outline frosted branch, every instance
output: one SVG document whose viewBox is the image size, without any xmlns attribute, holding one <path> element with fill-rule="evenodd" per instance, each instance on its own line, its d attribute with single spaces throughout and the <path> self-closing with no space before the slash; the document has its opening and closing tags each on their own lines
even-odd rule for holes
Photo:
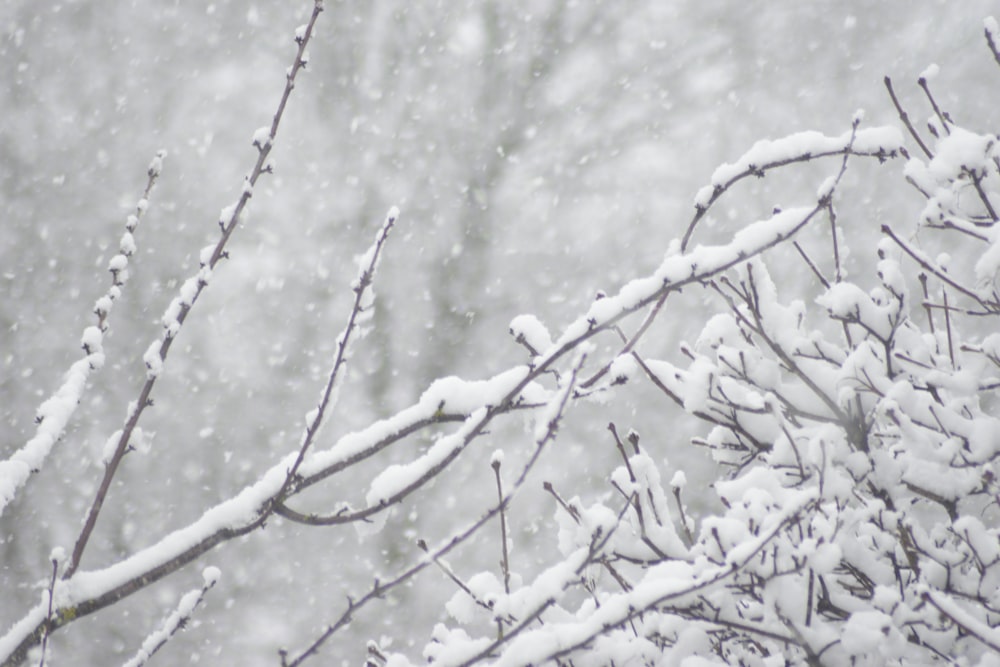
<svg viewBox="0 0 1000 667">
<path fill-rule="evenodd" d="M 103 367 L 105 360 L 103 338 L 109 327 L 108 319 L 115 301 L 120 298 L 128 277 L 127 266 L 136 249 L 134 234 L 147 209 L 152 190 L 160 174 L 166 152 L 160 149 L 149 166 L 147 183 L 133 213 L 128 216 L 118 252 L 108 264 L 112 277 L 112 284 L 104 295 L 97 300 L 94 307 L 97 323 L 84 330 L 81 340 L 84 357 L 71 365 L 59 389 L 38 407 L 35 420 L 37 427 L 34 436 L 8 459 L 0 462 L 0 516 L 32 474 L 41 470 L 47 457 L 60 438 L 82 399 L 91 373 Z"/>
<path fill-rule="evenodd" d="M 269 140 L 264 146 L 258 146 L 258 157 L 241 190 L 240 196 L 235 204 L 225 209 L 220 220 L 222 234 L 208 257 L 203 259 L 199 270 L 182 284 L 178 294 L 168 307 L 162 318 L 164 330 L 162 337 L 151 345 L 143 359 L 147 369 L 146 380 L 132 409 L 128 413 L 113 455 L 105 463 L 104 474 L 74 547 L 64 578 L 72 577 L 78 567 L 93 531 L 114 477 L 129 447 L 130 440 L 145 409 L 152 404 L 151 397 L 154 386 L 169 353 L 170 348 L 196 301 L 207 285 L 217 264 L 226 254 L 226 246 L 252 195 L 253 188 L 261 175 L 266 172 L 265 166 L 298 73 L 303 64 L 302 57 L 323 6 L 321 1 L 317 0 L 306 29 L 298 41 L 298 48 L 268 134 Z M 154 162 L 149 174 L 158 173 L 159 165 Z"/>
<path fill-rule="evenodd" d="M 137 652 L 130 660 L 123 664 L 123 667 L 140 667 L 148 662 L 150 658 L 160 650 L 176 633 L 184 628 L 194 614 L 195 609 L 203 600 L 208 591 L 215 586 L 219 578 L 218 568 L 210 567 L 205 569 L 203 574 L 205 581 L 202 587 L 190 591 L 181 597 L 175 610 L 163 620 L 160 627 L 146 638 Z"/>
</svg>

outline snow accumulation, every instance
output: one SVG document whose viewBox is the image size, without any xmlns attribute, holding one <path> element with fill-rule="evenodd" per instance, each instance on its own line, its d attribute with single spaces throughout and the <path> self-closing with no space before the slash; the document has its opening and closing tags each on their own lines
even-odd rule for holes
<svg viewBox="0 0 1000 667">
<path fill-rule="evenodd" d="M 221 209 L 219 216 L 219 225 L 225 227 L 232 223 L 236 212 L 237 204 L 233 203 Z"/>
<path fill-rule="evenodd" d="M 112 272 L 119 273 L 124 272 L 128 265 L 128 258 L 123 254 L 117 254 L 112 257 L 108 264 L 108 270 Z"/>
<path fill-rule="evenodd" d="M 686 254 L 669 255 L 652 276 L 636 279 L 623 286 L 617 295 L 602 298 L 593 303 L 586 314 L 568 326 L 558 340 L 536 361 L 540 363 L 548 361 L 562 349 L 595 329 L 617 321 L 627 314 L 654 301 L 665 287 L 689 284 L 723 271 L 749 259 L 793 234 L 816 214 L 817 207 L 799 207 L 780 211 L 770 218 L 752 223 L 736 233 L 730 243 L 712 246 L 699 245 Z"/>
<path fill-rule="evenodd" d="M 397 206 L 392 206 L 387 213 L 383 223 L 375 235 L 375 239 L 365 252 L 353 258 L 358 269 L 357 275 L 350 288 L 357 290 L 361 287 L 365 276 L 376 271 L 380 262 L 381 250 L 387 235 L 401 214 Z M 366 309 L 368 304 L 363 304 Z"/>
<path fill-rule="evenodd" d="M 940 67 L 936 64 L 931 64 L 920 73 L 918 78 L 925 81 L 929 82 L 938 76 L 940 72 Z"/>
<path fill-rule="evenodd" d="M 165 149 L 159 149 L 151 161 L 148 167 L 148 175 L 151 177 L 157 177 L 161 174 L 164 160 L 168 154 Z"/>
<path fill-rule="evenodd" d="M 466 438 L 478 424 L 479 420 L 486 415 L 486 408 L 479 408 L 472 413 L 460 429 L 437 439 L 424 454 L 410 463 L 389 465 L 372 480 L 366 499 L 367 507 L 375 507 L 388 502 L 408 489 L 430 474 L 433 469 L 441 465 L 466 444 Z"/>
<path fill-rule="evenodd" d="M 487 414 L 488 408 L 499 405 L 512 394 L 516 387 L 524 381 L 530 370 L 521 365 L 485 381 L 468 381 L 450 377 L 435 381 L 422 396 L 416 407 L 398 414 L 393 420 L 401 418 L 408 421 L 416 417 L 421 420 L 432 419 L 434 415 L 446 412 L 468 415 L 459 429 L 440 438 L 422 455 L 410 463 L 389 466 L 372 481 L 365 500 L 370 508 L 391 499 L 418 481 L 464 446 L 468 435 L 480 427 L 480 422 Z M 540 386 L 532 383 L 521 390 L 521 397 L 538 397 Z M 342 439 L 329 451 L 345 456 L 347 452 Z M 319 455 L 312 457 L 310 469 L 314 467 L 320 459 Z M 375 444 L 361 439 L 362 446 L 366 448 Z"/>
<path fill-rule="evenodd" d="M 119 249 L 122 254 L 127 257 L 132 255 L 136 250 L 137 246 L 133 235 L 130 231 L 126 230 L 121 237 L 119 244 Z"/>
<path fill-rule="evenodd" d="M 196 606 L 200 604 L 207 591 L 216 585 L 221 575 L 217 567 L 211 566 L 203 569 L 203 577 L 204 583 L 201 588 L 192 590 L 182 596 L 173 612 L 163 621 L 158 629 L 146 637 L 137 653 L 128 662 L 124 663 L 124 667 L 138 667 L 145 664 L 150 657 L 176 632 L 193 613 Z"/>
<path fill-rule="evenodd" d="M 81 339 L 81 346 L 88 355 L 94 355 L 101 354 L 103 350 L 102 344 L 103 340 L 103 333 L 99 327 L 95 326 L 90 326 L 84 329 Z"/>
<path fill-rule="evenodd" d="M 59 609 L 68 609 L 99 597 L 126 585 L 131 581 L 147 575 L 158 567 L 225 531 L 238 531 L 251 525 L 258 519 L 260 510 L 283 486 L 288 469 L 296 458 L 293 453 L 275 465 L 256 482 L 232 498 L 208 510 L 195 522 L 166 536 L 156 543 L 103 570 L 78 572 L 68 581 L 56 581 L 55 600 Z M 48 602 L 46 598 L 33 608 L 0 639 L 0 654 L 7 655 L 46 617 Z M 211 580 L 215 572 L 209 570 L 205 576 Z"/>
<path fill-rule="evenodd" d="M 847 132 L 837 137 L 831 137 L 815 131 L 800 132 L 777 140 L 762 140 L 757 142 L 735 162 L 721 165 L 713 173 L 709 184 L 700 189 L 696 195 L 694 203 L 697 208 L 706 208 L 716 193 L 733 181 L 749 173 L 758 173 L 763 170 L 805 157 L 841 153 L 850 146 L 855 152 L 877 154 L 880 150 L 889 153 L 903 147 L 903 136 L 896 127 L 882 127 L 861 129 L 856 132 Z"/>
<path fill-rule="evenodd" d="M 476 411 L 486 407 L 498 405 L 508 394 L 526 378 L 530 371 L 527 366 L 514 367 L 486 381 L 468 381 L 453 377 L 444 378 L 436 381 L 426 390 L 417 403 L 385 419 L 377 421 L 362 430 L 344 435 L 329 449 L 318 451 L 309 456 L 300 468 L 300 474 L 305 477 L 317 474 L 328 468 L 357 456 L 417 424 L 432 421 L 440 415 L 460 415 L 467 419 Z M 549 397 L 549 393 L 539 384 L 531 382 L 521 389 L 520 396 L 524 401 L 531 403 L 542 403 Z M 398 483 L 397 473 L 393 473 L 381 484 L 375 500 L 386 491 L 398 486 L 391 483 L 394 477 Z"/>
<path fill-rule="evenodd" d="M 934 147 L 935 155 L 927 163 L 915 157 L 909 160 L 904 169 L 904 175 L 928 197 L 921 216 L 925 224 L 938 224 L 947 220 L 959 224 L 970 224 L 978 232 L 983 234 L 986 230 L 971 223 L 971 219 L 985 213 L 972 179 L 986 179 L 982 185 L 995 190 L 1000 183 L 1000 178 L 994 172 L 993 160 L 1000 157 L 1000 150 L 996 136 L 991 134 L 978 134 L 957 126 L 949 125 L 948 132 L 939 138 Z M 991 241 L 994 233 L 990 231 Z"/>
<path fill-rule="evenodd" d="M 146 375 L 147 379 L 155 378 L 161 374 L 164 363 L 160 353 L 162 342 L 158 339 L 150 343 L 142 358 L 146 368 Z"/>
<path fill-rule="evenodd" d="M 252 145 L 261 149 L 265 146 L 270 145 L 273 140 L 271 136 L 271 126 L 263 126 L 254 131 L 252 139 Z M 231 216 L 226 216 L 224 211 L 220 219 L 225 220 L 231 218 Z"/>
<path fill-rule="evenodd" d="M 997 21 L 992 15 L 984 19 L 984 27 L 987 33 L 994 44 L 1000 47 L 1000 26 Z"/>
<path fill-rule="evenodd" d="M 509 331 L 516 340 L 529 346 L 539 354 L 543 354 L 552 347 L 552 338 L 547 328 L 538 318 L 530 314 L 517 315 L 510 323 Z"/>
<path fill-rule="evenodd" d="M 62 434 L 81 399 L 91 372 L 103 366 L 104 354 L 98 337 L 88 328 L 84 333 L 83 344 L 92 343 L 87 356 L 73 363 L 58 390 L 40 405 L 36 414 L 37 427 L 35 435 L 6 461 L 0 461 L 0 515 L 14 497 L 18 489 L 24 485 L 31 473 L 41 469 L 45 459 Z"/>
</svg>

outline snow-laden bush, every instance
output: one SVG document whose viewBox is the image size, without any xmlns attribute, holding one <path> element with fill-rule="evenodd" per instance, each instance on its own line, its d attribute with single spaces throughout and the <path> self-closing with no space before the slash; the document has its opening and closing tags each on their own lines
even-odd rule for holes
<svg viewBox="0 0 1000 667">
<path fill-rule="evenodd" d="M 478 382 L 445 377 L 432 384 L 412 406 L 325 446 L 318 433 L 334 409 L 352 343 L 366 326 L 374 305 L 371 288 L 380 254 L 400 213 L 391 208 L 370 249 L 359 257 L 354 302 L 315 410 L 306 415 L 301 444 L 244 490 L 163 539 L 99 571 L 79 567 L 116 474 L 129 453 L 156 446 L 139 426 L 175 340 L 223 258 L 259 179 L 272 170 L 268 157 L 323 3 L 318 1 L 310 22 L 294 33 L 299 47 L 274 121 L 252 136 L 257 155 L 238 200 L 220 215 L 221 234 L 162 317 L 163 332 L 144 354 L 146 381 L 102 455 L 104 474 L 72 551 L 55 548 L 39 602 L 0 639 L 4 664 L 46 660 L 53 632 L 162 580 L 224 542 L 256 531 L 273 518 L 314 526 L 379 525 L 394 507 L 420 503 L 419 493 L 506 419 L 532 424 L 523 441 L 493 455 L 497 503 L 436 545 L 420 542 L 424 556 L 390 577 L 373 578 L 365 594 L 349 599 L 311 645 L 274 656 L 275 664 L 294 665 L 314 659 L 330 637 L 425 570 L 438 569 L 456 590 L 423 648 L 404 655 L 374 641 L 367 644 L 371 664 L 510 665 L 771 665 L 1000 664 L 1000 514 L 996 462 L 1000 452 L 1000 420 L 991 414 L 1000 382 L 1000 334 L 993 332 L 999 309 L 1000 238 L 995 231 L 1000 159 L 997 137 L 961 128 L 921 83 L 933 112 L 926 136 L 918 132 L 886 83 L 914 149 L 896 127 L 864 128 L 860 113 L 839 137 L 807 132 L 757 144 L 735 162 L 721 166 L 695 198 L 695 216 L 656 271 L 600 298 L 555 337 L 531 314 L 513 318 L 510 334 L 529 352 L 525 363 Z M 685 413 L 706 428 L 695 444 L 709 449 L 723 472 L 694 512 L 686 475 L 644 444 L 639 434 L 612 426 L 592 439 L 617 447 L 622 464 L 608 475 L 604 494 L 545 486 L 553 513 L 545 566 L 522 574 L 508 556 L 511 501 L 528 483 L 568 420 L 638 384 L 662 398 L 672 420 Z M 0 511 L 15 498 L 57 444 L 92 374 L 106 363 L 102 343 L 114 305 L 126 287 L 138 227 L 165 156 L 150 165 L 148 186 L 109 266 L 113 284 L 95 306 L 97 322 L 83 333 L 84 357 L 70 368 L 63 386 L 39 408 L 37 435 L 0 465 Z M 846 280 L 842 259 L 858 234 L 837 214 L 846 172 L 856 160 L 885 162 L 906 158 L 905 179 L 926 202 L 921 218 L 883 224 L 875 273 Z M 812 201 L 746 225 L 724 244 L 694 245 L 701 223 L 741 180 L 815 162 L 831 168 Z M 693 344 L 680 344 L 680 362 L 651 358 L 642 351 L 644 339 L 681 291 L 699 291 L 720 307 Z M 381 459 L 390 447 L 422 432 L 434 434 L 429 448 L 377 468 L 362 503 L 341 502 L 323 514 L 294 508 L 302 493 Z M 182 597 L 128 664 L 144 664 L 191 616 L 225 572 L 210 566 L 201 585 Z M 501 525 L 497 570 L 479 572 L 445 561 L 472 540 L 488 540 L 494 523 Z M 817 258 L 796 241 L 806 226 L 829 229 L 828 255 Z M 998 63 L 1000 31 L 991 19 L 985 34 Z"/>
</svg>

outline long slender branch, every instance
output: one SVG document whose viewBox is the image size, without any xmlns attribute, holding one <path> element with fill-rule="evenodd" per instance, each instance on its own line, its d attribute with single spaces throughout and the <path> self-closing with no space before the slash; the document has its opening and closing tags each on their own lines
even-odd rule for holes
<svg viewBox="0 0 1000 667">
<path fill-rule="evenodd" d="M 304 55 L 316 21 L 323 10 L 323 0 L 315 0 L 313 11 L 303 33 L 295 35 L 298 47 L 293 63 L 287 74 L 285 87 L 265 140 L 255 136 L 254 143 L 258 150 L 258 157 L 246 181 L 236 204 L 224 210 L 220 223 L 222 233 L 208 258 L 202 258 L 202 265 L 197 274 L 184 283 L 177 298 L 171 304 L 164 316 L 165 332 L 158 346 L 154 343 L 144 357 L 147 368 L 147 377 L 136 401 L 131 408 L 112 455 L 106 462 L 104 474 L 77 539 L 63 579 L 68 579 L 76 572 L 93 531 L 114 477 L 129 447 L 131 437 L 145 409 L 151 405 L 151 395 L 162 365 L 167 358 L 170 348 L 198 297 L 205 288 L 216 265 L 225 254 L 226 247 L 252 195 L 254 187 L 261 174 L 270 172 L 268 158 L 288 100 L 294 87 L 297 74 L 305 65 Z"/>
<path fill-rule="evenodd" d="M 510 572 L 507 527 L 506 511 L 501 508 L 500 517 L 500 521 L 502 554 L 501 567 L 505 593 L 510 594 Z M 494 471 L 496 482 L 498 499 L 501 503 L 504 496 L 501 476 L 500 472 L 501 466 L 501 459 L 495 456 L 491 464 Z"/>
<path fill-rule="evenodd" d="M 1000 312 L 1000 304 L 983 300 L 973 291 L 955 280 L 936 264 L 930 260 L 917 250 L 913 248 L 896 234 L 889 225 L 883 224 L 880 230 L 891 239 L 905 252 L 926 270 L 933 274 L 945 283 L 975 301 L 990 313 Z"/>
<path fill-rule="evenodd" d="M 109 263 L 109 271 L 112 275 L 112 285 L 95 303 L 94 312 L 97 318 L 96 324 L 85 329 L 81 341 L 84 357 L 71 366 L 62 385 L 52 396 L 40 405 L 36 413 L 36 434 L 6 461 L 0 461 L 0 479 L 6 480 L 0 493 L 0 515 L 33 473 L 41 470 L 47 457 L 59 439 L 81 400 L 91 373 L 103 366 L 105 359 L 103 348 L 104 334 L 108 331 L 110 313 L 115 302 L 120 298 L 128 277 L 127 266 L 136 249 L 134 235 L 148 207 L 150 196 L 161 172 L 166 151 L 157 151 L 147 170 L 147 183 L 133 213 L 127 217 L 124 233 L 119 243 L 119 251 Z"/>
<path fill-rule="evenodd" d="M 536 362 L 521 379 L 498 400 L 472 421 L 467 421 L 460 433 L 461 442 L 420 476 L 383 500 L 380 504 L 357 510 L 341 510 L 332 515 L 314 516 L 287 512 L 287 508 L 278 509 L 284 516 L 315 525 L 335 525 L 365 520 L 400 502 L 433 479 L 453 462 L 470 443 L 481 434 L 496 417 L 517 408 L 517 399 L 528 385 L 546 373 L 557 361 L 601 332 L 612 329 L 622 320 L 631 314 L 663 299 L 665 294 L 709 279 L 793 236 L 826 207 L 823 200 L 812 208 L 783 213 L 794 221 L 768 238 L 755 239 L 755 245 L 741 248 L 736 239 L 731 246 L 702 249 L 716 261 L 705 266 L 699 262 L 700 253 L 675 258 L 677 266 L 660 267 L 662 272 L 683 271 L 685 276 L 675 281 L 663 277 L 647 294 L 636 297 L 631 289 L 626 289 L 631 300 L 608 312 L 601 312 L 602 320 L 598 322 L 590 313 L 568 327 L 569 332 L 582 331 L 576 335 L 564 336 L 564 342 Z M 300 490 L 311 484 L 316 477 L 307 477 L 294 488 Z M 598 307 L 608 304 L 613 306 L 614 296 L 595 302 Z"/>
<path fill-rule="evenodd" d="M 336 355 L 320 399 L 307 424 L 297 456 L 287 474 L 285 482 L 277 495 L 279 503 L 292 485 L 309 449 L 313 443 L 335 398 L 335 392 L 341 372 L 347 361 L 347 351 L 353 334 L 365 309 L 370 308 L 372 304 L 366 304 L 364 300 L 373 281 L 381 252 L 400 212 L 394 207 L 388 212 L 372 246 L 365 257 L 369 261 L 362 265 L 360 273 L 353 287 L 355 298 L 344 330 L 338 338 Z"/>
</svg>

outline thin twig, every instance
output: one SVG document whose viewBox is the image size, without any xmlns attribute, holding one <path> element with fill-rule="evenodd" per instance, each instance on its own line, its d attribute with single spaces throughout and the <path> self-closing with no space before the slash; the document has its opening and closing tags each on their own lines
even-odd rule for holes
<svg viewBox="0 0 1000 667">
<path fill-rule="evenodd" d="M 825 288 L 829 289 L 831 285 L 829 281 L 824 277 L 818 267 L 807 254 L 798 241 L 794 241 L 792 245 L 797 250 L 799 254 L 813 273 L 824 287 Z"/>
<path fill-rule="evenodd" d="M 499 515 L 501 532 L 502 556 L 501 566 L 502 570 L 505 593 L 510 594 L 510 576 L 506 515 L 505 508 L 501 506 Z M 502 503 L 504 497 L 500 472 L 501 462 L 499 458 L 494 457 L 491 465 L 494 471 L 495 475 L 498 498 L 498 503 Z"/>
<path fill-rule="evenodd" d="M 953 370 L 957 370 L 955 363 L 955 358 L 953 332 L 951 318 L 950 314 L 951 310 L 948 303 L 948 294 L 946 289 L 942 286 L 942 295 L 944 310 L 945 322 L 950 362 Z"/>
<path fill-rule="evenodd" d="M 57 558 L 52 558 L 52 571 L 49 584 L 47 589 L 48 597 L 48 605 L 44 627 L 44 633 L 41 641 L 40 652 L 40 657 L 38 667 L 44 667 L 46 658 L 48 641 L 52 627 L 52 622 L 54 595 L 54 589 L 56 584 L 59 561 Z"/>
<path fill-rule="evenodd" d="M 923 295 L 923 305 L 927 319 L 929 331 L 933 335 L 936 333 L 932 309 L 929 305 L 928 277 L 926 272 L 921 271 L 918 276 Z"/>
<path fill-rule="evenodd" d="M 897 111 L 901 120 L 907 129 L 927 158 L 932 159 L 934 155 L 927 147 L 913 126 L 908 115 L 900 103 L 894 91 L 890 77 L 886 76 L 884 79 L 884 84 Z"/>
<path fill-rule="evenodd" d="M 994 38 L 994 35 L 988 24 L 984 29 L 985 37 L 989 48 L 998 65 L 1000 65 L 1000 46 Z M 996 25 L 995 21 L 991 24 L 995 27 Z"/>
<path fill-rule="evenodd" d="M 373 281 L 382 250 L 399 214 L 395 206 L 387 214 L 374 243 L 369 249 L 366 257 L 369 261 L 363 266 L 353 286 L 355 297 L 346 326 L 337 340 L 337 348 L 334 360 L 319 402 L 310 414 L 296 459 L 288 471 L 282 488 L 276 495 L 277 502 L 281 503 L 294 482 L 299 469 L 307 453 L 319 432 L 327 412 L 331 409 L 335 398 L 335 391 L 343 368 L 346 364 L 352 335 L 358 326 L 363 311 L 373 305 L 365 303 L 365 296 Z"/>
<path fill-rule="evenodd" d="M 991 202 L 987 193 L 982 186 L 982 179 L 983 175 L 973 169 L 967 167 L 963 169 L 970 178 L 980 200 L 984 206 L 990 219 L 988 226 L 991 226 L 998 221 L 998 215 Z"/>
<path fill-rule="evenodd" d="M 219 572 L 217 568 L 212 567 L 205 570 L 204 575 L 204 582 L 201 587 L 191 590 L 180 599 L 175 610 L 163 620 L 160 627 L 146 638 L 137 652 L 123 667 L 142 667 L 173 637 L 188 624 L 197 606 L 201 604 L 207 593 L 217 584 Z"/>
<path fill-rule="evenodd" d="M 978 303 L 990 313 L 994 313 L 1000 310 L 1000 304 L 983 300 L 972 290 L 959 283 L 949 276 L 946 271 L 927 258 L 920 252 L 912 247 L 904 241 L 887 225 L 883 224 L 880 230 L 889 237 L 925 269 L 955 289 Z"/>
<path fill-rule="evenodd" d="M 951 121 L 947 114 L 940 109 L 936 101 L 929 88 L 928 82 L 925 77 L 918 77 L 918 84 L 924 92 L 941 124 L 944 131 L 949 135 L 951 134 L 950 128 Z"/>
<path fill-rule="evenodd" d="M 719 199 L 738 182 L 750 176 L 759 177 L 764 176 L 766 172 L 777 168 L 799 163 L 809 162 L 826 157 L 854 155 L 861 157 L 874 157 L 882 161 L 888 158 L 896 157 L 896 151 L 885 152 L 881 147 L 878 151 L 856 151 L 852 145 L 844 148 L 816 153 L 805 152 L 791 157 L 751 166 L 735 175 L 725 182 L 714 186 L 712 194 L 706 204 L 695 206 L 695 213 L 688 225 L 682 238 L 680 249 L 683 252 L 687 250 L 696 227 L 715 203 Z"/>
<path fill-rule="evenodd" d="M 674 486 L 672 490 L 678 508 L 679 516 L 679 520 L 686 539 L 687 545 L 689 548 L 695 544 L 695 540 L 689 525 L 681 495 L 681 486 Z"/>
<path fill-rule="evenodd" d="M 841 255 L 839 247 L 837 220 L 836 210 L 831 199 L 828 206 L 828 210 L 831 233 L 831 242 L 834 256 L 835 274 L 835 282 L 840 283 L 843 278 L 843 272 L 842 268 Z"/>
<path fill-rule="evenodd" d="M 422 539 L 417 539 L 417 545 L 420 550 L 429 555 L 436 566 L 477 605 L 491 614 L 493 614 L 493 608 L 484 600 L 477 595 L 454 571 L 447 563 L 431 553 L 426 541 Z M 512 617 L 507 619 L 497 619 L 502 637 L 502 623 L 515 621 Z"/>
</svg>

